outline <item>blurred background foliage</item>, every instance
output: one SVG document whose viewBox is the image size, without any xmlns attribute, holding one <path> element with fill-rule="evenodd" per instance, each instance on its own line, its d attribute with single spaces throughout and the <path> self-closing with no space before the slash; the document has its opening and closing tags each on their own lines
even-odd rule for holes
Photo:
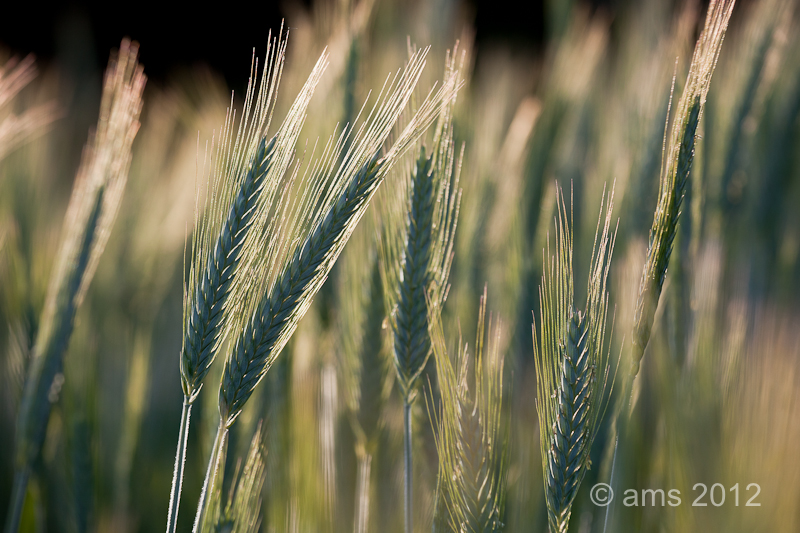
<svg viewBox="0 0 800 533">
<path fill-rule="evenodd" d="M 504 416 L 509 426 L 507 496 L 503 520 L 506 531 L 546 531 L 531 335 L 532 312 L 537 316 L 543 252 L 554 227 L 555 182 L 573 190 L 576 286 L 584 286 L 602 189 L 614 185 L 619 228 L 610 282 L 615 322 L 612 351 L 624 360 L 657 192 L 665 123 L 673 75 L 679 95 L 706 6 L 697 1 L 615 1 L 599 5 L 552 0 L 530 15 L 504 5 L 465 5 L 454 0 L 319 0 L 285 7 L 290 47 L 275 116 L 282 116 L 325 45 L 331 63 L 313 99 L 298 153 L 358 112 L 361 103 L 407 55 L 407 42 L 433 46 L 422 87 L 431 86 L 456 40 L 467 53 L 466 84 L 455 107 L 454 136 L 465 148 L 461 182 L 463 194 L 450 289 L 443 320 L 448 337 L 475 332 L 480 294 L 488 284 L 488 307 L 504 326 L 500 349 L 506 357 Z M 800 401 L 800 11 L 793 0 L 754 0 L 737 4 L 713 79 L 675 247 L 652 338 L 636 387 L 628 453 L 616 459 L 621 488 L 679 488 L 684 499 L 680 507 L 614 507 L 608 517 L 588 500 L 588 487 L 608 479 L 613 445 L 610 409 L 592 452 L 593 465 L 575 502 L 571 531 L 615 531 L 800 531 L 800 418 L 795 413 Z M 24 510 L 23 531 L 154 531 L 165 525 L 182 393 L 179 378 L 184 243 L 195 216 L 198 169 L 207 142 L 224 119 L 232 85 L 238 99 L 246 79 L 250 50 L 269 30 L 243 12 L 242 47 L 217 61 L 214 33 L 196 36 L 212 67 L 197 66 L 194 56 L 172 71 L 153 58 L 157 76 L 148 83 L 128 183 L 118 219 L 77 320 L 59 386 L 50 391 L 54 406 L 41 459 Z M 0 108 L 0 517 L 10 496 L 16 412 L 73 179 L 87 135 L 97 118 L 101 81 L 96 52 L 79 17 L 63 23 L 52 41 L 54 57 L 37 63 L 38 75 Z M 231 474 L 263 418 L 266 460 L 261 523 L 262 531 L 352 531 L 359 451 L 366 443 L 352 422 L 346 387 L 354 385 L 339 356 L 352 342 L 352 319 L 373 303 L 369 297 L 350 302 L 356 275 L 368 292 L 376 253 L 369 236 L 381 215 L 376 202 L 289 344 L 232 431 L 228 466 Z M 380 405 L 378 429 L 368 442 L 372 453 L 370 531 L 402 531 L 402 403 L 396 386 Z M 415 528 L 427 532 L 433 523 L 438 465 L 434 436 L 425 402 L 415 403 Z M 216 426 L 216 386 L 202 393 L 191 432 L 179 529 L 187 532 Z M 739 507 L 729 491 L 723 506 L 692 507 L 694 483 L 740 485 Z M 1 132 L 31 109 L 44 113 L 18 140 Z M 480 30 L 483 16 L 509 22 L 510 38 L 496 40 L 499 30 Z M 422 380 L 436 407 L 437 383 L 432 359 Z M 760 484 L 759 507 L 745 507 L 750 482 Z M 391 373 L 389 365 L 374 360 L 376 380 Z M 148 41 L 141 37 L 142 62 L 148 75 Z M 209 376 L 213 385 L 221 370 L 219 360 Z M 387 361 L 391 350 L 372 338 Z M 236 65 L 221 74 L 212 65 Z M 10 52 L 0 52 L 8 73 Z"/>
</svg>

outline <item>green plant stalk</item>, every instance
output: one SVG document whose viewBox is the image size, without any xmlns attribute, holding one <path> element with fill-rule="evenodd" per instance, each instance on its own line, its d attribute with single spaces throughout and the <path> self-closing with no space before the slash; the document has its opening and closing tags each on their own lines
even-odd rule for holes
<svg viewBox="0 0 800 533">
<path fill-rule="evenodd" d="M 180 359 L 181 381 L 186 403 L 193 404 L 216 356 L 222 339 L 229 330 L 229 308 L 241 303 L 243 285 L 248 285 L 252 280 L 241 282 L 239 271 L 245 266 L 239 264 L 253 258 L 254 248 L 260 249 L 263 243 L 260 238 L 266 213 L 270 210 L 281 187 L 281 179 L 291 161 L 294 146 L 305 119 L 305 110 L 326 64 L 326 53 L 321 56 L 278 131 L 269 141 L 266 135 L 271 119 L 273 97 L 280 80 L 286 41 L 277 40 L 276 48 L 270 47 L 268 55 L 274 61 L 273 65 L 262 70 L 262 80 L 257 93 L 252 84 L 248 87 L 240 130 L 233 145 L 220 144 L 223 164 L 218 170 L 224 172 L 221 191 L 212 202 L 211 225 L 203 225 L 196 229 L 189 292 L 184 301 L 184 336 Z M 171 505 L 167 533 L 173 533 L 179 504 L 183 470 L 182 465 L 174 470 L 173 491 L 176 501 Z M 242 166 L 238 166 L 240 149 L 243 155 Z M 228 157 L 235 159 L 232 171 Z M 176 453 L 176 461 L 181 461 L 181 453 Z M 181 427 L 181 436 L 189 430 Z M 219 227 L 212 223 L 220 219 Z"/>
<path fill-rule="evenodd" d="M 404 529 L 405 533 L 413 533 L 413 475 L 412 452 L 412 440 L 411 403 L 407 398 L 404 402 L 404 503 Z"/>
<path fill-rule="evenodd" d="M 173 482 L 170 494 L 170 500 L 167 523 L 167 531 L 174 532 L 177 525 L 177 521 L 183 477 L 188 439 L 190 421 L 190 417 L 192 405 L 185 396 L 183 404 L 181 417 L 179 438 L 177 448 L 173 476 Z"/>
<path fill-rule="evenodd" d="M 338 329 L 339 345 L 337 356 L 341 381 L 341 388 L 344 392 L 348 417 L 354 433 L 354 450 L 357 461 L 353 516 L 354 530 L 358 533 L 366 533 L 369 523 L 371 488 L 370 472 L 374 453 L 377 447 L 383 405 L 389 392 L 389 385 L 384 347 L 385 341 L 383 328 L 386 315 L 380 262 L 374 239 L 375 227 L 368 218 L 354 233 L 339 263 L 342 275 L 338 278 L 337 299 L 340 317 Z"/>
<path fill-rule="evenodd" d="M 198 503 L 198 507 L 193 527 L 193 533 L 199 533 L 205 518 L 207 511 L 209 495 L 214 489 L 217 475 L 221 467 L 224 467 L 224 447 L 227 439 L 229 428 L 224 424 L 224 420 L 221 420 L 217 430 L 202 490 Z"/>
<path fill-rule="evenodd" d="M 412 178 L 411 202 L 407 222 L 408 234 L 406 242 L 405 259 L 402 269 L 403 276 L 399 289 L 399 298 L 394 331 L 395 362 L 404 398 L 404 511 L 405 533 L 413 532 L 413 485 L 411 405 L 414 398 L 413 388 L 417 378 L 424 368 L 432 352 L 428 326 L 426 293 L 431 276 L 429 272 L 432 254 L 434 197 L 434 182 L 431 170 L 434 157 L 427 157 L 422 147 Z"/>
<path fill-rule="evenodd" d="M 24 504 L 30 473 L 30 467 L 26 466 L 15 471 L 10 509 L 5 528 L 5 533 L 15 533 L 18 531 L 21 519 L 22 509 Z"/>
<path fill-rule="evenodd" d="M 415 384 L 433 352 L 429 326 L 429 313 L 439 313 L 445 297 L 450 264 L 452 240 L 458 215 L 458 200 L 460 193 L 449 191 L 450 197 L 445 197 L 445 188 L 450 185 L 453 155 L 449 147 L 451 131 L 445 131 L 433 144 L 437 147 L 429 157 L 421 146 L 411 177 L 405 226 L 405 240 L 402 245 L 402 255 L 394 261 L 400 260 L 399 274 L 396 278 L 396 308 L 392 315 L 394 363 L 404 401 L 405 417 L 404 440 L 405 525 L 407 533 L 413 531 L 413 488 L 411 407 L 416 396 Z M 454 182 L 457 187 L 457 174 Z"/>
<path fill-rule="evenodd" d="M 367 533 L 369 524 L 370 488 L 370 482 L 372 455 L 364 451 L 358 458 L 358 471 L 356 485 L 355 522 L 354 533 Z"/>
<path fill-rule="evenodd" d="M 668 138 L 665 128 L 664 145 L 669 138 L 668 151 L 664 154 L 666 158 L 661 171 L 659 197 L 651 227 L 647 257 L 641 279 L 633 327 L 630 370 L 616 410 L 616 434 L 611 475 L 611 487 L 618 488 L 614 485 L 616 460 L 619 449 L 619 434 L 625 439 L 631 413 L 633 388 L 651 333 L 677 231 L 681 208 L 693 163 L 698 127 L 705 105 L 706 97 L 735 1 L 731 0 L 712 0 L 707 13 L 704 29 L 695 47 L 684 92 L 678 104 L 673 126 Z M 606 507 L 606 527 L 608 521 L 611 505 Z"/>
</svg>

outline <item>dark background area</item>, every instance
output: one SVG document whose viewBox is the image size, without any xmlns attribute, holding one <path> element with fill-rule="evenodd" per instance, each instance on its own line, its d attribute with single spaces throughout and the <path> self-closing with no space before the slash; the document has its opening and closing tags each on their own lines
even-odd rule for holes
<svg viewBox="0 0 800 533">
<path fill-rule="evenodd" d="M 249 66 L 249 51 L 262 45 L 270 28 L 277 30 L 287 13 L 286 2 L 267 1 L 252 5 L 222 2 L 215 11 L 196 3 L 183 3 L 179 6 L 150 1 L 132 3 L 88 2 L 69 1 L 50 6 L 29 0 L 5 3 L 0 18 L 0 45 L 16 55 L 35 54 L 40 62 L 47 63 L 54 60 L 72 65 L 88 52 L 96 64 L 83 66 L 93 70 L 105 65 L 110 50 L 117 48 L 122 37 L 129 36 L 141 44 L 140 57 L 151 81 L 162 81 L 178 68 L 203 64 L 222 74 L 229 83 L 241 78 L 242 68 Z M 498 42 L 537 48 L 544 42 L 544 0 L 524 2 L 517 0 L 471 0 L 477 45 Z M 288 0 L 309 8 L 312 0 Z"/>
</svg>

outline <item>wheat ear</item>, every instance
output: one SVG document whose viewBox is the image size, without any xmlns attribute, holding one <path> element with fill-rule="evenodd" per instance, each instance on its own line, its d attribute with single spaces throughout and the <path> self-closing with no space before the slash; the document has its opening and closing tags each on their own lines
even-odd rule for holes
<svg viewBox="0 0 800 533">
<path fill-rule="evenodd" d="M 619 445 L 619 435 L 625 435 L 630 411 L 634 381 L 639 372 L 641 361 L 649 341 L 675 238 L 683 201 L 693 161 L 699 123 L 705 106 L 706 98 L 735 2 L 735 0 L 711 0 L 702 32 L 695 47 L 684 91 L 678 103 L 672 128 L 669 134 L 669 113 L 671 109 L 675 82 L 674 77 L 662 148 L 662 162 L 660 173 L 659 198 L 650 232 L 648 251 L 639 286 L 632 336 L 631 365 L 616 412 L 618 426 L 612 461 L 611 483 L 614 484 L 615 468 Z M 607 526 L 611 505 L 606 507 L 605 522 Z"/>
<path fill-rule="evenodd" d="M 394 364 L 403 397 L 408 402 L 413 401 L 415 384 L 432 352 L 428 324 L 426 293 L 436 309 L 440 309 L 447 296 L 449 275 L 461 196 L 458 186 L 463 150 L 457 156 L 453 139 L 451 101 L 449 106 L 441 110 L 434 136 L 431 154 L 421 145 L 412 168 L 404 168 L 395 185 L 382 199 L 384 217 L 389 220 L 380 244 L 393 337 Z M 448 57 L 445 76 L 456 79 L 460 76 L 455 60 Z"/>
<path fill-rule="evenodd" d="M 167 522 L 167 532 L 176 531 L 191 410 L 225 334 L 227 323 L 224 319 L 229 298 L 235 301 L 240 293 L 239 266 L 248 249 L 260 245 L 252 230 L 280 192 L 284 175 L 292 160 L 297 139 L 304 123 L 307 106 L 326 65 L 327 56 L 323 53 L 276 134 L 268 141 L 267 136 L 284 62 L 287 40 L 280 37 L 270 41 L 266 64 L 257 85 L 252 72 L 235 141 L 233 137 L 235 114 L 230 107 L 211 164 L 209 182 L 213 185 L 204 219 L 197 222 L 192 244 L 192 262 L 184 302 L 184 335 L 180 359 L 181 379 L 184 397 Z M 254 59 L 253 63 L 256 74 L 258 67 Z"/>
<path fill-rule="evenodd" d="M 445 503 L 437 507 L 438 523 L 449 523 L 450 530 L 469 533 L 501 532 L 506 489 L 505 484 L 507 465 L 506 447 L 508 439 L 507 431 L 502 422 L 504 356 L 500 352 L 500 326 L 489 317 L 488 328 L 486 322 L 486 288 L 480 301 L 474 357 L 470 356 L 467 345 L 459 340 L 459 347 L 454 360 L 448 354 L 439 312 L 431 315 L 431 335 L 441 398 L 441 414 L 431 419 L 436 430 L 436 442 L 439 459 L 438 490 L 440 494 L 436 501 Z M 470 385 L 470 376 L 474 377 L 474 385 Z"/>
<path fill-rule="evenodd" d="M 604 348 L 608 299 L 606 284 L 616 232 L 610 233 L 613 192 L 608 196 L 604 222 L 602 205 L 592 255 L 585 311 L 576 311 L 574 301 L 572 259 L 572 222 L 567 216 L 562 193 L 558 193 L 559 208 L 556 229 L 556 254 L 550 261 L 545 260 L 546 267 L 540 291 L 541 324 L 538 339 L 533 326 L 533 337 L 537 384 L 537 407 L 540 423 L 540 443 L 544 475 L 544 485 L 549 525 L 552 533 L 567 531 L 573 502 L 584 476 L 590 465 L 589 453 L 607 403 L 606 395 L 613 378 L 609 380 L 608 352 Z"/>
<path fill-rule="evenodd" d="M 651 334 L 655 313 L 666 276 L 686 188 L 693 161 L 699 122 L 702 116 L 711 80 L 734 5 L 734 0 L 712 0 L 709 6 L 704 28 L 695 47 L 685 88 L 677 107 L 667 148 L 667 132 L 664 140 L 665 150 L 660 177 L 659 198 L 650 232 L 648 253 L 641 279 L 637 304 L 634 317 L 634 329 L 632 337 L 632 356 L 630 374 L 636 376 Z"/>
<path fill-rule="evenodd" d="M 216 443 L 224 443 L 225 436 L 254 390 L 292 335 L 367 207 L 368 203 L 394 163 L 424 132 L 459 87 L 451 79 L 428 98 L 385 155 L 381 156 L 384 144 L 415 87 L 425 63 L 427 49 L 414 55 L 402 73 L 395 76 L 344 154 L 340 153 L 348 135 L 342 134 L 336 142 L 330 141 L 321 158 L 298 184 L 299 192 L 292 195 L 293 182 L 287 186 L 264 224 L 263 246 L 251 256 L 248 266 L 253 281 L 235 312 L 234 329 L 239 332 L 224 366 L 219 398 L 221 420 Z M 205 506 L 205 494 L 214 487 L 215 470 L 210 463 L 195 522 L 195 532 L 201 522 Z"/>
<path fill-rule="evenodd" d="M 50 102 L 39 106 L 30 108 L 18 115 L 12 114 L 4 118 L 0 124 L 0 161 L 16 147 L 37 134 L 42 133 L 53 121 L 58 115 L 54 102 Z M 28 56 L 18 62 L 13 59 L 0 67 L 0 111 L 11 102 L 22 89 L 32 81 L 36 74 L 33 56 Z"/>
<path fill-rule="evenodd" d="M 348 413 L 355 436 L 355 451 L 358 464 L 356 482 L 354 532 L 365 533 L 369 522 L 371 464 L 382 422 L 381 413 L 390 391 L 392 373 L 390 369 L 384 330 L 384 320 L 386 316 L 378 251 L 375 245 L 375 226 L 368 217 L 356 230 L 340 260 L 341 270 L 339 294 L 341 317 L 339 325 L 341 345 L 337 351 L 341 379 Z"/>
<path fill-rule="evenodd" d="M 141 98 L 146 79 L 137 61 L 138 45 L 123 39 L 118 53 L 112 56 L 106 71 L 98 125 L 86 145 L 65 218 L 63 235 L 54 272 L 51 276 L 40 328 L 34 345 L 32 362 L 25 384 L 18 419 L 16 441 L 16 474 L 6 531 L 17 531 L 31 467 L 41 451 L 52 403 L 58 399 L 51 397 L 52 384 L 63 368 L 63 360 L 73 329 L 75 316 L 93 276 L 115 219 L 125 186 L 131 158 L 131 146 L 139 126 L 138 119 L 142 104 Z"/>
</svg>

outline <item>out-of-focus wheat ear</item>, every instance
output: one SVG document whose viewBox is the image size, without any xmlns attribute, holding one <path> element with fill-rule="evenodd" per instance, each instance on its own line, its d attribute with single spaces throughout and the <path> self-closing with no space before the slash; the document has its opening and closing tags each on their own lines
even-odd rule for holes
<svg viewBox="0 0 800 533">
<path fill-rule="evenodd" d="M 611 214 L 613 206 L 613 191 L 603 200 L 592 255 L 587 291 L 587 303 L 584 311 L 575 310 L 572 261 L 572 219 L 567 216 L 563 195 L 559 189 L 555 256 L 546 261 L 540 293 L 541 321 L 539 336 L 533 326 L 534 355 L 537 377 L 537 409 L 540 421 L 540 443 L 544 475 L 544 485 L 550 530 L 554 533 L 567 531 L 572 504 L 589 465 L 589 455 L 598 427 L 607 405 L 607 395 L 613 378 L 609 379 L 608 353 L 605 348 L 605 333 L 607 326 L 608 295 L 606 285 L 616 232 L 611 233 Z"/>
<path fill-rule="evenodd" d="M 670 134 L 665 133 L 663 159 L 660 178 L 659 198 L 650 232 L 648 253 L 641 279 L 638 299 L 635 313 L 630 374 L 634 376 L 638 374 L 640 363 L 651 334 L 655 313 L 666 276 L 688 179 L 692 166 L 699 122 L 702 116 L 711 80 L 734 5 L 735 0 L 712 0 L 709 6 L 704 28 L 696 45 L 690 66 L 687 81 L 677 106 Z"/>
<path fill-rule="evenodd" d="M 506 491 L 508 429 L 502 421 L 504 356 L 499 350 L 501 344 L 500 325 L 490 317 L 487 326 L 486 317 L 487 292 L 485 288 L 480 301 L 474 357 L 469 354 L 468 346 L 460 340 L 455 359 L 448 354 L 439 313 L 433 314 L 431 320 L 431 335 L 441 398 L 441 411 L 438 417 L 432 416 L 439 459 L 437 511 L 436 523 L 448 523 L 452 531 L 477 533 L 501 531 Z"/>
<path fill-rule="evenodd" d="M 368 527 L 371 490 L 370 478 L 372 458 L 376 451 L 382 420 L 383 407 L 391 389 L 392 370 L 390 366 L 384 324 L 386 315 L 383 294 L 383 286 L 377 248 L 375 242 L 376 233 L 373 221 L 367 217 L 355 231 L 340 261 L 339 292 L 338 291 L 340 344 L 337 351 L 340 375 L 348 413 L 355 436 L 355 448 L 357 463 L 354 521 L 356 533 L 365 533 Z"/>
<path fill-rule="evenodd" d="M 367 254 L 352 254 L 348 263 L 362 263 L 358 272 L 355 268 L 347 268 L 343 270 L 347 277 L 353 276 L 348 284 L 357 285 L 360 290 L 357 295 L 354 286 L 348 291 L 350 303 L 345 303 L 342 293 L 342 305 L 359 306 L 358 310 L 349 310 L 350 320 L 358 324 L 348 324 L 349 339 L 342 339 L 342 372 L 347 373 L 343 380 L 343 388 L 347 397 L 347 404 L 356 437 L 357 455 L 373 453 L 381 423 L 381 411 L 390 389 L 391 373 L 385 348 L 384 322 L 386 317 L 380 268 L 376 249 L 352 248 Z"/>
<path fill-rule="evenodd" d="M 285 175 L 295 153 L 295 146 L 306 117 L 306 109 L 327 63 L 327 53 L 322 54 L 275 135 L 268 141 L 267 136 L 283 69 L 287 40 L 279 36 L 271 41 L 259 83 L 252 74 L 246 93 L 242 116 L 237 128 L 235 124 L 235 113 L 230 108 L 210 165 L 208 180 L 211 186 L 205 218 L 197 223 L 193 238 L 190 274 L 184 300 L 184 332 L 180 363 L 184 399 L 168 515 L 167 532 L 176 530 L 191 409 L 230 325 L 225 318 L 228 306 L 233 305 L 246 291 L 242 286 L 250 283 L 246 276 L 252 256 L 261 248 L 260 233 L 264 218 L 285 186 Z M 254 59 L 253 63 L 256 76 L 258 66 Z"/>
<path fill-rule="evenodd" d="M 59 115 L 54 102 L 44 104 L 30 108 L 17 115 L 11 114 L 3 119 L 0 123 L 0 161 L 13 149 L 36 135 L 44 132 Z M 26 86 L 31 82 L 36 75 L 36 70 L 33 56 L 29 55 L 19 62 L 14 59 L 10 60 L 4 65 L 0 66 L 0 111 L 7 104 Z"/>
<path fill-rule="evenodd" d="M 31 466 L 40 453 L 52 404 L 58 397 L 50 397 L 53 381 L 63 368 L 63 360 L 73 328 L 75 315 L 92 278 L 116 216 L 126 181 L 131 157 L 131 146 L 139 126 L 138 118 L 142 107 L 141 98 L 146 79 L 137 61 L 138 45 L 123 39 L 118 53 L 113 55 L 106 71 L 98 125 L 86 145 L 65 218 L 61 243 L 54 271 L 51 276 L 41 323 L 33 349 L 33 357 L 25 384 L 18 417 L 16 441 L 16 474 L 6 530 L 12 532 L 17 530 Z"/>
</svg>

